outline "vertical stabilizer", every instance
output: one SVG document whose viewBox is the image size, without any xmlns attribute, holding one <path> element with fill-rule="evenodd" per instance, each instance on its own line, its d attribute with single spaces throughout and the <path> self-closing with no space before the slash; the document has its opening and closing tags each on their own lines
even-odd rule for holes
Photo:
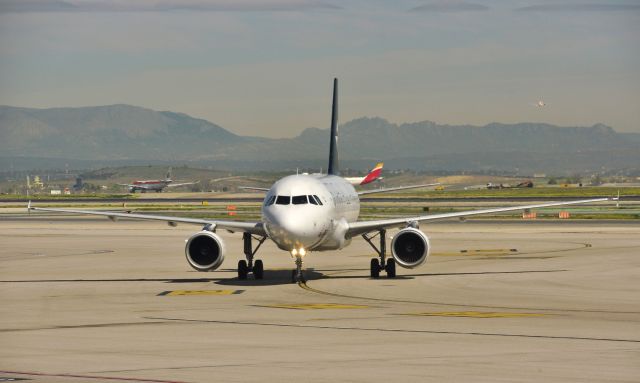
<svg viewBox="0 0 640 383">
<path fill-rule="evenodd" d="M 337 149 L 338 138 L 338 79 L 334 78 L 333 94 L 331 127 L 330 148 L 329 158 L 328 175 L 339 175 L 338 154 L 338 147 Z"/>
</svg>

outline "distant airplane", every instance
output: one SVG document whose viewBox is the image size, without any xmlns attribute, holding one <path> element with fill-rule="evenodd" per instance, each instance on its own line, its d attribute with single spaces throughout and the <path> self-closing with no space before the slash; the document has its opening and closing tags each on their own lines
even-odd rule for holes
<svg viewBox="0 0 640 383">
<path fill-rule="evenodd" d="M 353 185 L 365 185 L 374 181 L 381 179 L 380 175 L 382 171 L 384 164 L 383 162 L 379 162 L 366 176 L 360 177 L 344 177 L 344 179 Z"/>
<path fill-rule="evenodd" d="M 334 79 L 332 117 L 331 123 L 328 174 L 299 174 L 287 176 L 274 183 L 266 192 L 262 206 L 262 215 L 260 221 L 240 221 L 134 214 L 121 212 L 99 211 L 33 207 L 29 201 L 28 210 L 60 212 L 106 216 L 113 220 L 124 218 L 166 221 L 170 226 L 183 223 L 203 225 L 203 229 L 186 240 L 185 255 L 190 266 L 199 271 L 217 270 L 223 263 L 226 251 L 224 241 L 215 231 L 220 230 L 243 233 L 245 259 L 239 260 L 237 269 L 238 279 L 246 279 L 250 271 L 256 279 L 262 279 L 264 268 L 262 260 L 254 260 L 254 256 L 262 244 L 269 239 L 294 259 L 296 267 L 292 274 L 292 281 L 304 282 L 302 268 L 304 257 L 313 252 L 339 250 L 349 245 L 353 238 L 360 236 L 373 247 L 378 256 L 370 260 L 370 276 L 377 279 L 383 269 L 389 278 L 396 277 L 396 264 L 411 269 L 423 264 L 428 258 L 431 248 L 428 236 L 419 229 L 420 223 L 439 220 L 557 206 L 600 202 L 614 200 L 618 198 L 600 198 L 506 207 L 365 221 L 358 221 L 361 195 L 436 185 L 418 185 L 356 192 L 353 185 L 340 176 L 338 158 L 338 136 L 337 79 Z M 387 230 L 401 228 L 391 239 L 390 247 L 391 258 L 387 257 Z M 373 243 L 377 236 L 380 245 Z M 253 240 L 257 240 L 257 247 L 253 247 Z"/>
<path fill-rule="evenodd" d="M 167 173 L 165 179 L 161 180 L 137 180 L 130 184 L 119 184 L 117 185 L 129 187 L 128 188 L 129 193 L 134 193 L 138 191 L 145 193 L 148 191 L 162 192 L 166 188 L 176 187 L 181 186 L 192 185 L 198 183 L 199 181 L 183 183 L 174 184 L 171 178 L 171 173 L 172 169 L 170 167 Z"/>
<path fill-rule="evenodd" d="M 536 106 L 540 108 L 546 106 L 545 102 L 543 100 L 539 100 L 538 102 L 537 100 Z"/>
</svg>

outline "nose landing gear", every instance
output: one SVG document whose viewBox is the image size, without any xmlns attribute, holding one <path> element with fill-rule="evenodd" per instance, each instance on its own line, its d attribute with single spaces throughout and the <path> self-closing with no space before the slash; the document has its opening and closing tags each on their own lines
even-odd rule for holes
<svg viewBox="0 0 640 383">
<path fill-rule="evenodd" d="M 302 256 L 298 255 L 297 255 L 295 260 L 296 268 L 295 270 L 292 270 L 292 283 L 304 283 L 306 282 L 302 269 L 303 262 L 302 260 Z"/>
<path fill-rule="evenodd" d="M 291 252 L 291 256 L 295 259 L 296 270 L 292 270 L 292 283 L 305 283 L 305 281 L 302 269 L 303 262 L 303 258 L 307 251 L 303 248 L 297 249 L 294 248 Z"/>
<path fill-rule="evenodd" d="M 266 239 L 266 237 L 255 238 L 259 242 L 255 249 L 252 248 L 252 240 L 254 237 L 249 233 L 244 233 L 243 235 L 245 260 L 239 260 L 237 269 L 238 275 L 238 279 L 242 280 L 246 280 L 249 273 L 252 272 L 256 280 L 263 279 L 264 272 L 264 268 L 262 260 L 256 260 L 254 264 L 253 258 L 259 248 Z"/>
</svg>

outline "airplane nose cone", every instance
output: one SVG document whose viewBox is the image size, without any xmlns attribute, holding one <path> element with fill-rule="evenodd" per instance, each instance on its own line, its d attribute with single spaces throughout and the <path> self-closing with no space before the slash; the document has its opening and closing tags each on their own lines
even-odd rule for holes
<svg viewBox="0 0 640 383">
<path fill-rule="evenodd" d="M 272 239 L 282 248 L 286 250 L 302 247 L 308 249 L 320 241 L 324 230 L 322 223 L 315 215 L 307 212 L 299 212 L 287 211 L 285 212 L 273 212 L 268 218 L 267 229 Z"/>
<path fill-rule="evenodd" d="M 318 231 L 315 228 L 314 222 L 306 217 L 298 217 L 295 219 L 290 219 L 282 223 L 283 227 L 289 234 L 299 245 L 308 246 L 317 240 Z"/>
</svg>

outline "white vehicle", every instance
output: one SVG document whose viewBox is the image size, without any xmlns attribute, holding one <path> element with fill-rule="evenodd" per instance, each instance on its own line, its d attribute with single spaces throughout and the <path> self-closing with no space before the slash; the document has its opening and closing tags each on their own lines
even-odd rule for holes
<svg viewBox="0 0 640 383">
<path fill-rule="evenodd" d="M 291 275 L 294 280 L 303 281 L 302 265 L 304 257 L 315 252 L 338 250 L 348 246 L 354 237 L 362 236 L 374 249 L 379 256 L 370 261 L 370 276 L 377 279 L 383 269 L 391 279 L 396 276 L 396 265 L 406 268 L 414 268 L 424 263 L 428 258 L 431 248 L 428 236 L 419 227 L 423 222 L 492 213 L 506 212 L 555 206 L 591 203 L 612 200 L 617 198 L 602 198 L 507 207 L 479 210 L 367 221 L 358 221 L 360 206 L 359 195 L 419 187 L 428 185 L 381 189 L 357 192 L 351 183 L 339 176 L 337 139 L 338 135 L 337 114 L 337 79 L 334 78 L 333 101 L 328 175 L 312 175 L 304 174 L 287 176 L 277 181 L 268 189 L 254 188 L 266 191 L 260 221 L 251 222 L 159 216 L 118 212 L 44 208 L 33 207 L 29 201 L 28 210 L 62 212 L 80 214 L 104 215 L 111 219 L 126 218 L 164 221 L 172 226 L 183 223 L 204 225 L 202 229 L 187 240 L 185 250 L 186 258 L 191 267 L 199 271 L 211 271 L 220 267 L 226 254 L 224 241 L 216 232 L 220 230 L 243 233 L 245 260 L 239 260 L 237 270 L 239 279 L 246 279 L 249 272 L 257 279 L 263 278 L 263 261 L 253 259 L 261 244 L 269 239 L 295 260 L 296 268 Z M 391 258 L 387 257 L 387 229 L 401 228 L 393 237 L 390 244 Z M 377 236 L 379 244 L 372 242 Z M 253 240 L 257 241 L 257 247 L 253 247 Z"/>
</svg>

